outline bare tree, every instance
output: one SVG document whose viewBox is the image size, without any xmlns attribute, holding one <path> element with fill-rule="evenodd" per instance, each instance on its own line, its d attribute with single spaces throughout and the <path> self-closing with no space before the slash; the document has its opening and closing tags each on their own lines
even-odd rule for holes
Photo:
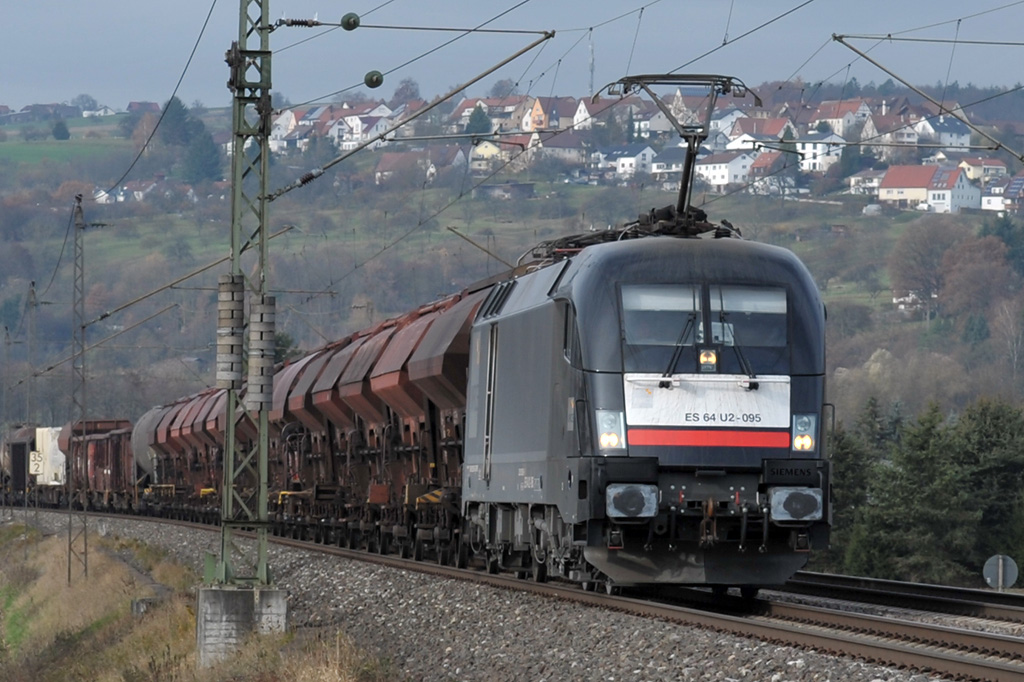
<svg viewBox="0 0 1024 682">
<path fill-rule="evenodd" d="M 993 325 L 995 337 L 1003 347 L 1010 370 L 1011 378 L 1011 384 L 1016 389 L 1019 370 L 1024 359 L 1024 310 L 1022 310 L 1022 303 L 1016 299 L 1004 299 L 996 305 Z"/>
<path fill-rule="evenodd" d="M 943 286 L 945 275 L 942 265 L 942 259 L 947 250 L 968 236 L 962 225 L 944 217 L 938 217 L 933 219 L 923 219 L 910 224 L 895 245 L 888 260 L 890 279 L 895 289 L 902 293 L 915 296 L 924 308 L 926 320 L 930 320 L 933 306 L 933 298 L 937 297 Z"/>
</svg>

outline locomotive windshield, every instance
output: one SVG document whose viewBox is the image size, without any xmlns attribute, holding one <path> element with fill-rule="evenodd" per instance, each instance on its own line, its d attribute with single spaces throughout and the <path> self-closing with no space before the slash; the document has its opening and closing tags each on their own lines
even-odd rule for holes
<svg viewBox="0 0 1024 682">
<path fill-rule="evenodd" d="M 698 355 L 701 348 L 720 348 L 717 372 L 749 374 L 784 374 L 789 372 L 789 354 L 787 344 L 787 291 L 780 287 L 716 285 L 623 285 L 621 291 L 624 334 L 623 358 L 625 371 L 652 373 L 699 372 Z"/>
</svg>

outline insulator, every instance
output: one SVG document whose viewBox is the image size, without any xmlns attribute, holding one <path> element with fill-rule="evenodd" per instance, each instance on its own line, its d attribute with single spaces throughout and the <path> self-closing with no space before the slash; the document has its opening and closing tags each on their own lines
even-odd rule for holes
<svg viewBox="0 0 1024 682">
<path fill-rule="evenodd" d="M 242 275 L 221 275 L 218 282 L 218 312 L 216 370 L 216 381 L 219 388 L 238 391 L 242 386 L 244 311 L 244 287 Z"/>
<path fill-rule="evenodd" d="M 361 21 L 357 13 L 349 12 L 342 17 L 341 24 L 342 28 L 347 31 L 351 31 L 359 27 Z"/>
<path fill-rule="evenodd" d="M 384 83 L 384 78 L 381 72 L 374 70 L 367 72 L 364 78 L 364 84 L 368 87 L 372 89 L 380 87 Z"/>
<path fill-rule="evenodd" d="M 275 298 L 271 296 L 255 297 L 250 306 L 249 330 L 248 369 L 247 387 L 245 398 L 246 409 L 250 411 L 267 410 L 271 408 L 273 396 L 273 381 L 275 354 Z"/>
</svg>

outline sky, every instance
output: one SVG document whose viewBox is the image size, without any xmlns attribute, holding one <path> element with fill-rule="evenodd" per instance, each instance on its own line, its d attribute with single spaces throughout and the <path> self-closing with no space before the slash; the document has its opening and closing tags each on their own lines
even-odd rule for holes
<svg viewBox="0 0 1024 682">
<path fill-rule="evenodd" d="M 615 0 L 359 0 L 342 4 L 325 0 L 272 0 L 269 18 L 312 19 L 336 24 L 347 11 L 359 13 L 363 26 L 350 32 L 337 28 L 280 28 L 271 33 L 272 89 L 296 105 L 343 99 L 345 92 L 361 89 L 364 74 L 373 69 L 385 74 L 384 84 L 371 94 L 388 100 L 402 79 L 414 79 L 427 99 L 474 78 L 537 39 L 537 33 L 459 33 L 378 27 L 472 28 L 488 22 L 486 28 L 555 32 L 555 37 L 470 87 L 468 94 L 483 96 L 498 79 L 518 81 L 520 92 L 537 96 L 570 95 L 578 97 L 630 73 L 710 73 L 735 76 L 752 87 L 766 81 L 842 82 L 852 76 L 862 84 L 883 82 L 891 76 L 832 39 L 832 35 L 869 36 L 848 41 L 899 77 L 916 84 L 946 83 L 1011 86 L 1022 81 L 1024 0 Z M 238 37 L 239 0 L 177 0 L 173 2 L 107 0 L 39 0 L 8 3 L 0 33 L 7 57 L 0 61 L 0 103 L 16 111 L 32 103 L 68 102 L 83 93 L 119 111 L 131 101 L 166 102 L 174 92 L 186 105 L 227 106 L 230 102 L 224 53 Z M 967 41 L 1018 41 L 1014 45 L 975 45 Z M 883 35 L 943 42 L 876 39 Z"/>
</svg>

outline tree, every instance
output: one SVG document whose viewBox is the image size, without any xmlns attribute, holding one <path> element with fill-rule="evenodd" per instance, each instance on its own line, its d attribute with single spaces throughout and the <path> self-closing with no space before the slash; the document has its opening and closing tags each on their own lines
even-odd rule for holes
<svg viewBox="0 0 1024 682">
<path fill-rule="evenodd" d="M 466 126 L 465 133 L 470 134 L 488 134 L 492 132 L 492 122 L 485 112 L 480 104 L 477 104 L 472 113 Z"/>
<path fill-rule="evenodd" d="M 849 542 L 869 502 L 868 491 L 871 480 L 870 474 L 876 469 L 877 461 L 872 449 L 866 446 L 862 439 L 839 423 L 829 437 L 829 454 L 832 464 L 831 470 L 833 513 L 831 548 L 822 553 L 815 553 L 814 569 L 842 572 L 846 569 L 841 553 Z"/>
<path fill-rule="evenodd" d="M 165 104 L 158 131 L 160 139 L 165 145 L 186 147 L 190 141 L 189 114 L 187 108 L 175 95 Z"/>
<path fill-rule="evenodd" d="M 883 578 L 942 584 L 965 584 L 974 574 L 971 560 L 981 517 L 970 488 L 963 484 L 950 433 L 936 405 L 932 404 L 916 422 L 904 430 L 901 442 L 892 450 L 890 460 L 879 463 L 872 473 L 862 522 L 856 526 L 846 550 L 844 565 L 849 572 Z"/>
<path fill-rule="evenodd" d="M 288 97 L 278 91 L 271 91 L 271 101 L 273 109 L 280 110 L 288 109 L 292 107 L 292 103 Z"/>
<path fill-rule="evenodd" d="M 1022 313 L 1022 304 L 1016 299 L 1002 300 L 996 307 L 994 316 L 993 327 L 995 341 L 1003 353 L 1010 370 L 1011 385 L 1017 390 L 1017 383 L 1018 373 L 1024 363 L 1024 313 Z"/>
<path fill-rule="evenodd" d="M 131 134 L 131 138 L 134 145 L 137 150 L 141 150 L 152 136 L 157 124 L 157 117 L 153 114 L 148 112 L 139 118 Z"/>
<path fill-rule="evenodd" d="M 98 109 L 99 107 L 97 100 L 90 95 L 86 94 L 80 94 L 70 101 L 71 104 L 83 111 L 93 111 Z"/>
<path fill-rule="evenodd" d="M 401 105 L 413 100 L 420 99 L 420 89 L 417 81 L 411 78 L 403 78 L 400 82 L 387 106 L 394 109 Z"/>
<path fill-rule="evenodd" d="M 185 155 L 183 169 L 183 179 L 187 182 L 194 184 L 206 181 L 214 181 L 222 178 L 222 160 L 220 150 L 214 142 L 210 133 L 204 130 L 202 134 L 197 136 L 189 145 Z"/>
<path fill-rule="evenodd" d="M 489 91 L 488 96 L 492 98 L 501 98 L 519 95 L 517 84 L 514 80 L 506 78 L 499 80 L 494 83 Z"/>
<path fill-rule="evenodd" d="M 52 131 L 52 135 L 54 139 L 62 141 L 70 139 L 71 135 L 66 122 L 62 119 L 58 119 L 53 126 Z"/>
<path fill-rule="evenodd" d="M 1006 255 L 1007 259 L 1013 268 L 1019 275 L 1024 276 L 1024 228 L 1007 213 L 1004 214 L 993 220 L 986 220 L 979 233 L 979 237 L 994 236 L 999 238 L 1006 246 L 1008 250 Z"/>
<path fill-rule="evenodd" d="M 944 274 L 940 297 L 944 313 L 956 316 L 979 316 L 983 319 L 986 311 L 999 300 L 1012 296 L 1017 288 L 1018 279 L 1006 260 L 1007 247 L 997 236 L 970 238 L 947 250 L 942 259 L 941 268 Z"/>
<path fill-rule="evenodd" d="M 942 259 L 947 250 L 967 236 L 960 225 L 955 220 L 941 217 L 922 219 L 910 224 L 892 249 L 888 262 L 890 278 L 895 289 L 915 295 L 925 311 L 925 319 L 930 321 L 934 297 L 939 295 L 945 280 Z"/>
<path fill-rule="evenodd" d="M 989 555 L 1008 552 L 1005 539 L 1013 530 L 1014 515 L 1020 511 L 1020 492 L 1024 486 L 1024 415 L 1019 408 L 1004 402 L 983 399 L 969 406 L 960 417 L 951 432 L 950 450 L 958 468 L 960 494 L 973 500 L 980 517 L 980 522 L 972 535 L 973 551 L 963 558 L 979 570 Z"/>
</svg>

